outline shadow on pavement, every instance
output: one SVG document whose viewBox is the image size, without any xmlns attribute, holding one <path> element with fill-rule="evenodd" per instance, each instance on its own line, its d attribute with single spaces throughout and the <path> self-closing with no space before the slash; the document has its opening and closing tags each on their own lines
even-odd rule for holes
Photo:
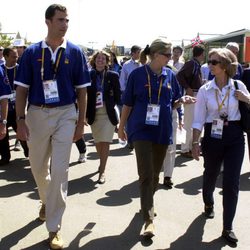
<svg viewBox="0 0 250 250">
<path fill-rule="evenodd" d="M 245 173 L 240 176 L 240 190 L 243 191 L 250 191 L 250 172 L 246 173 Z"/>
<path fill-rule="evenodd" d="M 90 178 L 97 174 L 97 172 L 95 172 L 81 177 L 77 179 L 70 180 L 68 183 L 68 196 L 80 193 L 80 194 L 84 193 L 88 193 L 92 191 L 98 187 L 95 186 L 96 184 L 97 183 Z"/>
<path fill-rule="evenodd" d="M 5 166 L 1 166 L 0 178 L 12 183 L 5 185 L 0 187 L 0 197 L 10 197 L 19 195 L 25 192 L 30 192 L 35 191 L 36 186 L 29 166 L 30 166 L 29 160 L 17 158 L 9 163 L 9 164 Z"/>
<path fill-rule="evenodd" d="M 102 199 L 97 200 L 97 204 L 104 206 L 119 206 L 131 203 L 132 202 L 132 198 L 138 198 L 139 196 L 139 190 L 138 181 L 136 181 L 134 182 L 124 186 L 119 190 L 113 190 L 106 193 L 106 197 L 107 196 L 109 197 L 100 198 Z"/>
<path fill-rule="evenodd" d="M 6 236 L 1 239 L 0 248 L 1 249 L 11 249 L 11 247 L 18 245 L 18 242 L 27 236 L 31 231 L 37 227 L 41 226 L 44 223 L 37 219 L 32 221 L 23 227 L 10 234 Z M 44 241 L 36 245 L 39 245 L 40 247 L 40 248 L 29 248 L 31 249 L 43 249 L 40 244 L 44 245 Z"/>
<path fill-rule="evenodd" d="M 70 250 L 75 249 L 92 250 L 94 249 L 99 250 L 97 249 L 106 250 L 125 250 L 132 249 L 134 245 L 141 241 L 140 230 L 141 232 L 142 224 L 142 219 L 140 214 L 136 213 L 135 215 L 128 226 L 120 235 L 116 235 L 104 237 L 93 240 L 90 241 L 83 246 L 79 248 L 79 243 L 82 237 L 83 237 L 90 233 L 88 233 L 88 231 L 86 235 L 85 229 L 77 235 L 75 239 L 71 242 L 67 248 L 64 248 Z"/>
<path fill-rule="evenodd" d="M 203 242 L 202 240 L 204 231 L 204 227 L 206 222 L 203 213 L 196 218 L 188 228 L 184 235 L 181 236 L 175 241 L 171 243 L 169 248 L 165 248 L 164 250 L 181 250 L 179 249 L 192 250 L 196 249 L 203 250 L 221 250 L 224 246 L 228 245 L 227 244 L 221 236 L 215 239 L 210 242 Z M 236 247 L 236 244 L 232 244 L 234 245 L 230 245 L 230 247 Z"/>
<path fill-rule="evenodd" d="M 203 176 L 198 176 L 200 177 L 196 177 L 189 180 L 180 184 L 175 185 L 174 187 L 179 189 L 183 189 L 183 192 L 188 195 L 197 195 L 201 193 L 202 185 Z"/>
</svg>

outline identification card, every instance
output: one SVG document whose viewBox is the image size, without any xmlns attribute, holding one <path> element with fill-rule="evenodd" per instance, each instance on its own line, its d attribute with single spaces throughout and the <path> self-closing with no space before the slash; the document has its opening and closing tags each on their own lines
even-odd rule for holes
<svg viewBox="0 0 250 250">
<path fill-rule="evenodd" d="M 100 108 L 103 107 L 103 96 L 102 92 L 98 91 L 96 94 L 96 108 Z"/>
<path fill-rule="evenodd" d="M 10 96 L 10 102 L 13 103 L 16 101 L 16 92 L 17 91 L 13 90 Z"/>
<path fill-rule="evenodd" d="M 224 120 L 222 119 L 214 119 L 212 123 L 211 132 L 211 137 L 219 139 L 222 139 L 223 130 Z"/>
<path fill-rule="evenodd" d="M 59 97 L 57 81 L 55 80 L 46 80 L 48 81 L 43 81 L 43 85 L 45 101 L 46 104 L 51 103 L 59 102 L 60 101 Z"/>
<path fill-rule="evenodd" d="M 149 125 L 158 125 L 159 123 L 160 107 L 160 105 L 152 104 L 148 104 L 147 109 L 146 119 L 145 123 Z"/>
</svg>

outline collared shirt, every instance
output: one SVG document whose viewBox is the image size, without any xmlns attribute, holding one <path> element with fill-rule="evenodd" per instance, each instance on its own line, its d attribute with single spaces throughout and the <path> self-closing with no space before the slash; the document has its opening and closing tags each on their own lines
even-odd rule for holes
<svg viewBox="0 0 250 250">
<path fill-rule="evenodd" d="M 4 64 L 3 63 L 0 67 L 3 69 L 4 77 L 4 79 L 5 83 L 10 85 L 11 90 L 14 90 L 14 79 L 16 75 L 18 68 L 19 65 L 17 63 L 16 65 L 12 67 L 8 67 Z"/>
<path fill-rule="evenodd" d="M 3 56 L 0 60 L 0 65 L 1 65 L 5 63 L 5 60 Z"/>
<path fill-rule="evenodd" d="M 123 99 L 123 103 L 128 106 L 133 107 L 127 122 L 128 140 L 132 142 L 139 140 L 147 140 L 155 143 L 168 145 L 172 143 L 172 105 L 177 99 L 181 97 L 180 89 L 174 73 L 168 68 L 164 67 L 160 76 L 158 76 L 152 71 L 148 65 L 145 65 L 134 70 L 131 74 L 128 81 L 127 87 L 124 93 Z M 149 73 L 151 86 L 152 98 L 151 104 L 158 104 L 158 99 L 160 83 L 162 80 L 162 86 L 159 98 L 160 111 L 159 118 L 159 123 L 157 126 L 145 124 L 147 109 L 149 102 L 149 85 L 147 71 Z M 145 67 L 148 67 L 146 71 Z"/>
<path fill-rule="evenodd" d="M 174 63 L 173 59 L 172 61 L 171 59 L 168 64 L 174 67 L 177 71 L 178 72 L 184 65 L 184 63 L 180 61 L 178 61 Z"/>
<path fill-rule="evenodd" d="M 29 88 L 29 93 L 28 100 L 30 104 L 38 105 L 45 104 L 45 100 L 43 86 L 43 80 L 52 80 L 55 72 L 54 71 L 53 62 L 57 60 L 60 49 L 62 51 L 56 75 L 56 79 L 58 88 L 59 100 L 55 105 L 60 106 L 76 103 L 76 95 L 75 88 L 83 88 L 91 85 L 89 73 L 85 58 L 80 48 L 70 42 L 65 40 L 66 41 L 53 52 L 44 41 L 29 46 L 23 53 L 17 74 L 14 84 Z M 42 58 L 42 51 L 44 47 L 44 79 L 41 78 Z"/>
<path fill-rule="evenodd" d="M 2 69 L 0 66 L 0 100 L 8 98 L 10 98 L 11 93 L 11 89 L 10 89 L 9 85 L 4 82 L 4 74 Z"/>
<path fill-rule="evenodd" d="M 236 121 L 240 120 L 240 114 L 238 106 L 238 101 L 234 95 L 235 90 L 234 80 L 230 78 L 227 85 L 220 90 L 216 84 L 214 79 L 210 81 L 201 87 L 198 92 L 194 110 L 194 117 L 192 127 L 197 129 L 201 131 L 205 123 L 212 123 L 214 119 L 218 119 L 220 116 L 219 110 L 218 103 L 221 104 L 223 99 L 225 98 L 224 104 L 222 106 L 221 113 L 226 113 L 228 116 L 228 121 Z M 249 95 L 245 85 L 241 81 L 237 81 L 239 89 L 243 91 L 244 93 Z M 225 96 L 227 95 L 227 91 L 230 91 L 228 96 L 226 99 Z M 218 102 L 216 98 L 216 92 L 218 97 Z"/>
<path fill-rule="evenodd" d="M 128 79 L 129 76 L 132 71 L 140 66 L 141 65 L 137 62 L 135 62 L 131 57 L 131 59 L 124 63 L 122 67 L 119 80 L 120 82 L 121 91 L 124 91 L 126 87 Z"/>
</svg>

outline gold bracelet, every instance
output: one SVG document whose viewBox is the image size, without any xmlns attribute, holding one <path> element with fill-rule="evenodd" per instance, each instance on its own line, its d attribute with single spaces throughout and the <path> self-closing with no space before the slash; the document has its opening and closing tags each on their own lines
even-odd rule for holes
<svg viewBox="0 0 250 250">
<path fill-rule="evenodd" d="M 199 141 L 195 141 L 191 144 L 194 145 L 199 144 Z"/>
</svg>

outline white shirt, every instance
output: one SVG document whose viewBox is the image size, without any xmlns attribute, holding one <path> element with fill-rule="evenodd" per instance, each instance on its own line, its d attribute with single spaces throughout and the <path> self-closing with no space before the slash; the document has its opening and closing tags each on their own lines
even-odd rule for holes
<svg viewBox="0 0 250 250">
<path fill-rule="evenodd" d="M 124 63 L 121 70 L 119 81 L 120 81 L 120 85 L 121 91 L 124 91 L 126 87 L 128 79 L 129 76 L 132 71 L 140 66 L 141 65 L 137 62 L 135 62 L 131 57 L 131 59 Z"/>
<path fill-rule="evenodd" d="M 208 77 L 209 77 L 210 70 L 207 63 L 206 63 L 202 65 L 201 68 L 202 80 L 205 81 L 205 80 L 208 81 Z"/>
<path fill-rule="evenodd" d="M 225 113 L 228 115 L 228 121 L 235 121 L 240 120 L 241 116 L 240 117 L 240 112 L 238 106 L 238 101 L 234 95 L 235 90 L 234 80 L 230 78 L 227 85 L 220 90 L 216 84 L 214 79 L 210 81 L 201 87 L 198 92 L 194 110 L 194 117 L 192 127 L 197 129 L 201 131 L 205 123 L 212 123 L 213 120 L 220 118 L 220 114 Z M 246 94 L 249 95 L 249 93 L 246 88 L 243 82 L 237 80 L 239 89 Z M 220 113 L 219 112 L 218 102 L 220 103 L 221 104 L 226 95 L 229 89 L 229 96 L 225 100 L 224 105 L 223 105 Z M 218 99 L 217 103 L 216 97 L 216 92 L 217 92 Z"/>
<path fill-rule="evenodd" d="M 174 66 L 172 67 L 176 68 L 177 72 L 183 67 L 184 63 L 180 61 L 177 61 L 175 64 L 173 60 L 170 60 L 169 63 L 169 65 Z"/>
</svg>

